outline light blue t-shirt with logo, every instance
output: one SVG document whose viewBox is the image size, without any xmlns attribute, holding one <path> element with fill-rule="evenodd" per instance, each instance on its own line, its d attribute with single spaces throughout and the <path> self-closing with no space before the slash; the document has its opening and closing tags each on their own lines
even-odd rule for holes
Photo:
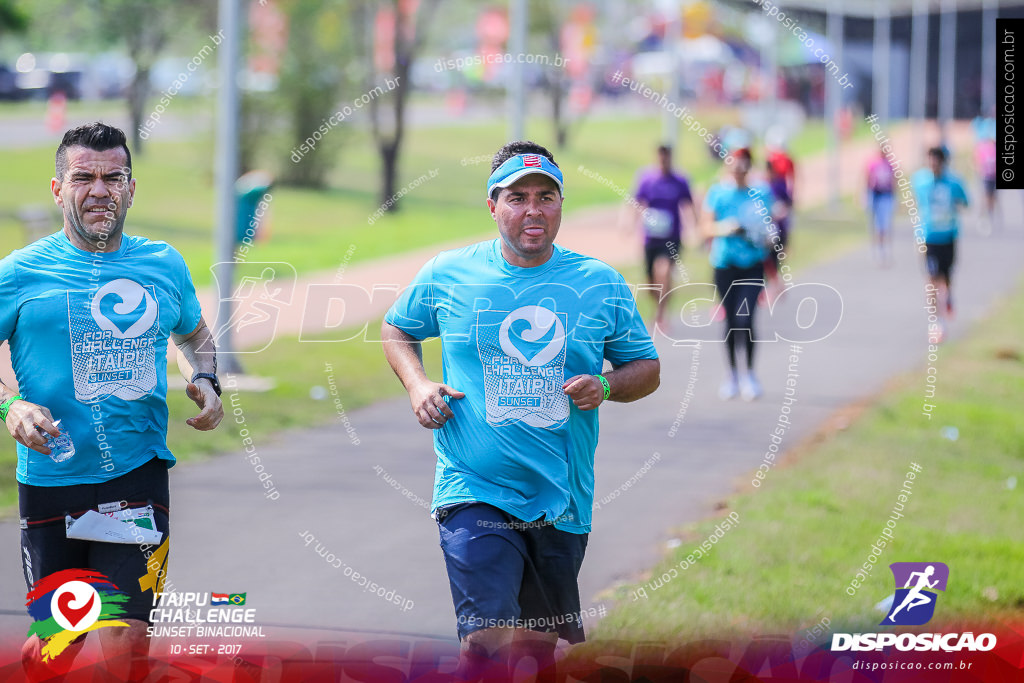
<svg viewBox="0 0 1024 683">
<path fill-rule="evenodd" d="M 924 240 L 928 244 L 950 244 L 956 240 L 959 228 L 958 209 L 968 204 L 968 199 L 962 183 L 958 177 L 947 171 L 937 178 L 930 168 L 916 171 L 912 179 L 921 218 Z"/>
<path fill-rule="evenodd" d="M 594 458 L 599 432 L 598 409 L 580 412 L 561 388 L 566 380 L 579 374 L 601 374 L 605 358 L 615 366 L 658 356 L 636 307 L 634 297 L 619 273 L 605 263 L 556 246 L 549 261 L 530 269 L 510 265 L 502 256 L 498 239 L 439 254 L 427 263 L 389 311 L 384 320 L 418 339 L 441 337 L 444 383 L 467 394 L 463 399 L 446 399 L 455 417 L 433 432 L 437 461 L 432 509 L 460 502 L 484 502 L 526 521 L 547 520 L 563 531 L 586 533 L 590 531 L 594 486 Z"/>
<path fill-rule="evenodd" d="M 772 194 L 768 186 L 754 186 L 740 189 L 732 180 L 727 180 L 710 187 L 704 200 L 704 210 L 710 212 L 716 222 L 735 218 L 746 231 L 742 234 L 713 237 L 709 258 L 712 268 L 723 268 L 730 267 L 749 268 L 764 261 L 767 256 L 766 241 L 760 238 L 767 234 L 767 225 L 757 212 L 767 213 L 771 210 Z"/>
<path fill-rule="evenodd" d="M 155 457 L 175 462 L 166 444 L 167 419 L 167 344 L 170 333 L 187 334 L 196 329 L 202 313 L 189 272 L 181 255 L 166 243 L 123 234 L 118 251 L 94 254 L 74 247 L 63 232 L 58 232 L 0 259 L 0 340 L 8 340 L 20 394 L 28 401 L 46 407 L 73 439 L 76 455 L 58 464 L 48 456 L 18 444 L 17 481 L 34 486 L 57 486 L 102 482 L 122 475 Z"/>
</svg>

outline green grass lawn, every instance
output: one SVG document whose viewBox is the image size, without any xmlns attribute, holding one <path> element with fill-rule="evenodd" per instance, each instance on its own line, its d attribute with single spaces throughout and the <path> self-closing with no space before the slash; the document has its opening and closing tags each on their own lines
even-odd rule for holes
<svg viewBox="0 0 1024 683">
<path fill-rule="evenodd" d="M 505 139 L 504 123 L 411 127 L 400 163 L 399 189 L 433 170 L 437 175 L 407 192 L 400 210 L 369 225 L 368 218 L 378 209 L 379 161 L 368 134 L 337 130 L 331 134 L 348 136 L 327 190 L 318 191 L 276 186 L 270 205 L 269 236 L 248 252 L 247 261 L 288 261 L 301 274 L 336 268 L 353 244 L 352 263 L 491 232 L 492 223 L 486 212 L 484 191 L 489 165 L 476 159 L 493 153 Z M 209 284 L 214 253 L 212 227 L 214 212 L 212 137 L 208 133 L 185 141 L 149 143 L 144 153 L 132 159 L 138 188 L 125 231 L 171 242 L 186 258 L 198 287 Z M 582 174 L 580 167 L 597 174 L 626 191 L 631 191 L 638 169 L 654 162 L 654 149 L 661 139 L 660 117 L 652 116 L 606 118 L 595 116 L 581 121 L 573 130 L 567 149 L 553 151 L 566 176 L 566 211 L 622 201 L 614 189 Z M 0 197 L 0 243 L 8 250 L 23 245 L 27 239 L 16 213 L 28 205 L 53 210 L 53 230 L 61 222 L 49 194 L 54 149 L 48 146 L 5 151 L 0 179 L 6 189 Z M 697 136 L 681 130 L 676 161 L 700 189 L 707 185 L 719 167 Z M 818 149 L 825 135 L 821 122 L 810 122 L 793 144 L 795 149 Z M 542 143 L 550 138 L 550 125 L 546 119 L 531 119 L 526 133 Z M 724 109 L 700 114 L 703 122 L 714 129 L 736 116 Z M 202 102 L 182 102 L 183 111 L 201 112 Z M 256 266 L 242 266 L 238 276 L 246 274 Z"/>
<path fill-rule="evenodd" d="M 1024 301 L 1019 295 L 1000 302 L 999 311 L 961 342 L 942 346 L 936 365 L 940 384 L 931 421 L 922 416 L 925 368 L 918 368 L 898 380 L 846 430 L 831 434 L 823 443 L 804 448 L 773 469 L 762 488 L 733 496 L 721 516 L 678 530 L 684 542 L 650 571 L 650 580 L 617 588 L 613 597 L 619 603 L 590 635 L 595 640 L 613 639 L 691 642 L 704 638 L 799 632 L 828 617 L 830 631 L 873 632 L 883 615 L 873 606 L 891 594 L 894 583 L 887 565 L 896 561 L 942 561 L 950 566 L 950 578 L 936 620 L 922 630 L 943 630 L 937 624 L 969 626 L 973 620 L 990 624 L 1002 618 L 1020 619 L 1024 596 L 1019 570 L 1024 563 L 1024 503 L 1022 496 L 1024 460 L 1024 426 L 1019 419 L 1020 400 L 1024 392 L 1024 363 L 1019 321 L 1024 314 Z M 892 537 L 868 577 L 852 597 L 846 592 L 889 518 L 912 462 L 922 466 Z M 732 511 L 740 523 L 727 530 L 710 552 L 683 570 L 677 568 Z M 654 589 L 660 575 L 676 566 L 679 575 Z M 945 427 L 957 427 L 958 441 L 942 436 Z M 645 588 L 648 598 L 633 591 Z"/>
</svg>

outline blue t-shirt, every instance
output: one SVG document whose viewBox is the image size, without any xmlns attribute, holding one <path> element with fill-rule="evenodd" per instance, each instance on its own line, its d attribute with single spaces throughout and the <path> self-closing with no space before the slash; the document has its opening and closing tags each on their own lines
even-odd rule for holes
<svg viewBox="0 0 1024 683">
<path fill-rule="evenodd" d="M 0 259 L 0 340 L 8 340 L 19 392 L 26 400 L 46 407 L 68 432 L 75 446 L 75 455 L 62 463 L 18 443 L 17 481 L 33 486 L 57 486 L 102 482 L 124 474 L 156 456 L 174 463 L 166 444 L 167 418 L 167 344 L 170 333 L 187 334 L 196 328 L 202 315 L 189 272 L 180 254 L 167 244 L 124 234 L 117 252 L 91 253 L 73 246 L 63 232 L 58 232 Z"/>
<path fill-rule="evenodd" d="M 765 260 L 767 256 L 766 241 L 758 236 L 767 235 L 767 226 L 763 216 L 770 215 L 772 200 L 771 190 L 766 186 L 754 186 L 740 189 L 733 181 L 723 181 L 712 186 L 705 195 L 704 210 L 710 212 L 715 221 L 736 219 L 745 230 L 742 234 L 713 237 L 709 258 L 713 268 L 724 268 L 728 267 L 749 268 Z"/>
<path fill-rule="evenodd" d="M 510 265 L 502 256 L 498 239 L 439 254 L 426 264 L 388 312 L 385 321 L 418 339 L 441 336 L 444 382 L 467 395 L 461 399 L 447 399 L 455 418 L 433 432 L 437 461 L 432 509 L 459 502 L 481 502 L 493 505 L 524 521 L 548 520 L 564 531 L 584 534 L 590 531 L 594 484 L 594 456 L 598 440 L 598 410 L 579 411 L 561 388 L 566 380 L 578 374 L 601 374 L 604 358 L 616 366 L 639 359 L 655 359 L 658 355 L 637 311 L 634 297 L 619 273 L 605 263 L 556 246 L 550 259 L 543 265 L 527 269 Z"/>
<path fill-rule="evenodd" d="M 663 174 L 660 168 L 645 170 L 640 176 L 635 194 L 636 200 L 646 206 L 643 216 L 643 224 L 647 244 L 663 243 L 667 240 L 680 241 L 682 228 L 679 210 L 684 203 L 692 203 L 693 199 L 688 182 L 684 177 L 673 172 L 668 175 Z"/>
<path fill-rule="evenodd" d="M 929 168 L 916 171 L 912 180 L 920 215 L 925 244 L 950 244 L 957 238 L 959 226 L 958 207 L 968 205 L 968 199 L 962 183 L 958 177 L 946 171 L 938 179 Z"/>
</svg>

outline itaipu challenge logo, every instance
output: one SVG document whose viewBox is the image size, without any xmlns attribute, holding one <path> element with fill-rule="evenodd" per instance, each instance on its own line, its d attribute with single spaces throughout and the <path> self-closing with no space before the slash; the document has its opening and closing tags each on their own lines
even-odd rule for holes
<svg viewBox="0 0 1024 683">
<path fill-rule="evenodd" d="M 28 631 L 28 636 L 36 635 L 43 641 L 42 654 L 43 660 L 53 659 L 84 633 L 106 627 L 128 627 L 124 620 L 124 604 L 130 598 L 123 593 L 102 573 L 89 570 L 70 569 L 54 573 L 37 581 L 27 596 L 26 606 L 29 614 L 34 620 Z"/>
<path fill-rule="evenodd" d="M 942 562 L 897 562 L 890 565 L 895 581 L 896 590 L 889 612 L 879 625 L 890 626 L 894 625 L 913 626 L 926 624 L 933 617 L 938 596 L 935 591 L 946 591 L 950 568 Z"/>
</svg>

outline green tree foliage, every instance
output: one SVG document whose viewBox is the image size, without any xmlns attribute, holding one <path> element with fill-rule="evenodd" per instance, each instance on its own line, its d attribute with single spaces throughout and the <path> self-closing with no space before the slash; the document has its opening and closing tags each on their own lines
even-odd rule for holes
<svg viewBox="0 0 1024 683">
<path fill-rule="evenodd" d="M 313 144 L 295 161 L 294 155 L 283 161 L 282 182 L 298 186 L 319 187 L 326 185 L 326 177 L 336 162 L 350 121 L 339 121 L 332 128 L 328 120 L 343 108 L 342 95 L 348 91 L 350 82 L 348 66 L 354 56 L 347 37 L 349 33 L 348 3 L 341 0 L 286 0 L 277 4 L 288 16 L 288 44 L 282 63 L 276 99 L 286 126 L 289 152 L 300 149 L 311 137 Z"/>
</svg>

